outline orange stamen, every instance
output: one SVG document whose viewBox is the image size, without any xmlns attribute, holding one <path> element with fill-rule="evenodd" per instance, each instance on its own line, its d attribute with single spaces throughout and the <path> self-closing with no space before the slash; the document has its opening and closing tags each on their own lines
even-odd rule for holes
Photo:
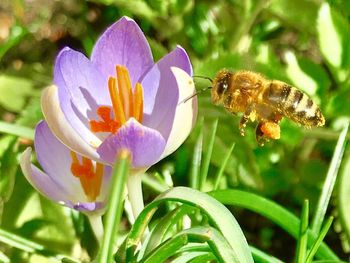
<svg viewBox="0 0 350 263">
<path fill-rule="evenodd" d="M 110 77 L 108 83 L 109 87 L 109 91 L 112 103 L 114 114 L 114 118 L 119 121 L 122 126 L 126 121 L 126 120 L 123 107 L 120 99 L 116 85 L 116 79 L 112 77 Z"/>
<path fill-rule="evenodd" d="M 110 107 L 106 106 L 99 106 L 97 110 L 97 115 L 101 117 L 102 121 L 90 120 L 90 127 L 91 131 L 96 132 L 110 132 L 115 133 L 120 126 L 120 124 L 115 120 L 111 118 L 111 111 Z"/>
<path fill-rule="evenodd" d="M 133 109 L 133 115 L 137 121 L 141 123 L 143 118 L 143 89 L 140 83 L 136 83 L 133 100 L 134 98 Z"/>
<path fill-rule="evenodd" d="M 118 89 L 120 97 L 123 107 L 126 119 L 129 119 L 130 116 L 132 116 L 132 96 L 133 98 L 132 91 L 132 87 L 130 77 L 128 71 L 124 66 L 118 65 L 116 67 L 116 71 L 118 83 Z"/>
<path fill-rule="evenodd" d="M 129 118 L 134 117 L 137 121 L 141 123 L 143 119 L 143 89 L 141 83 L 136 83 L 135 88 L 133 93 L 129 72 L 125 66 L 117 65 L 116 68 L 116 77 L 110 77 L 108 81 L 108 87 L 112 104 L 113 113 L 115 118 L 111 118 L 111 108 L 107 106 L 101 106 L 97 108 L 97 114 L 103 121 L 89 120 L 91 132 L 110 132 L 115 133 Z"/>
<path fill-rule="evenodd" d="M 102 181 L 104 169 L 103 165 L 99 163 L 96 163 L 96 167 L 94 168 L 92 161 L 86 157 L 82 157 L 82 164 L 80 163 L 76 153 L 71 151 L 71 156 L 72 160 L 71 167 L 71 171 L 74 176 L 79 178 L 80 182 L 85 194 L 90 202 L 94 202 L 99 195 Z"/>
</svg>

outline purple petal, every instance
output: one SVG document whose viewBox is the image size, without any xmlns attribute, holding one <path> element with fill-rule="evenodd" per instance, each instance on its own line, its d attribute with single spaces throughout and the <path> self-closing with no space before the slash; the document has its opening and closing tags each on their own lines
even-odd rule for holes
<svg viewBox="0 0 350 263">
<path fill-rule="evenodd" d="M 192 69 L 190 61 L 187 54 L 184 49 L 178 46 L 177 48 L 163 58 L 147 73 L 142 81 L 142 85 L 144 89 L 144 125 L 157 130 L 161 133 L 163 137 L 167 139 L 170 133 L 172 125 L 174 120 L 175 112 L 178 103 L 179 95 L 179 88 L 173 72 L 171 71 L 171 67 L 177 67 L 183 70 L 191 76 L 192 74 Z"/>
<path fill-rule="evenodd" d="M 153 64 L 153 60 L 151 51 L 147 41 L 143 33 L 135 21 L 127 17 L 123 17 L 108 28 L 98 40 L 95 45 L 92 53 L 91 60 L 99 69 L 105 78 L 115 75 L 115 68 L 117 64 L 123 65 L 128 68 L 133 86 L 135 85 L 138 80 Z"/>
<path fill-rule="evenodd" d="M 27 148 L 22 154 L 20 160 L 20 164 L 24 175 L 31 185 L 40 193 L 47 198 L 52 200 L 56 202 L 68 202 L 69 198 L 69 195 L 64 188 L 61 187 L 61 185 L 56 184 L 48 175 L 44 173 L 35 166 L 31 164 L 31 159 L 30 161 L 31 153 L 31 148 Z"/>
<path fill-rule="evenodd" d="M 61 108 L 65 116 L 71 125 L 84 140 L 90 144 L 91 140 L 95 144 L 99 144 L 100 140 L 89 130 L 89 120 L 99 118 L 96 114 L 96 110 L 99 105 L 111 105 L 111 103 L 108 91 L 107 78 L 103 78 L 101 74 L 89 60 L 81 53 L 68 48 L 64 48 L 57 57 L 54 70 L 54 81 L 58 88 L 58 94 Z"/>
<path fill-rule="evenodd" d="M 70 152 L 70 150 L 64 145 L 53 135 L 48 126 L 46 122 L 42 121 L 37 126 L 35 132 L 35 138 L 34 143 L 37 157 L 38 161 L 44 170 L 55 184 L 59 186 L 61 189 L 65 189 L 65 193 L 69 193 L 70 200 L 80 201 L 87 200 L 81 186 L 79 179 L 72 175 L 70 168 L 72 162 Z"/>
<path fill-rule="evenodd" d="M 95 211 L 100 210 L 104 208 L 105 206 L 105 204 L 101 202 L 90 202 L 86 203 L 78 203 L 73 205 L 72 208 L 74 208 L 74 209 L 84 213 L 97 212 Z"/>
<path fill-rule="evenodd" d="M 165 144 L 166 142 L 159 132 L 155 130 L 146 127 L 138 123 L 135 119 L 131 118 L 125 125 L 120 128 L 116 134 L 112 135 L 105 140 L 97 150 L 103 160 L 109 163 L 113 164 L 120 150 L 126 149 L 130 151 L 132 155 L 132 162 L 133 168 L 147 168 L 156 163 L 164 150 Z"/>
</svg>

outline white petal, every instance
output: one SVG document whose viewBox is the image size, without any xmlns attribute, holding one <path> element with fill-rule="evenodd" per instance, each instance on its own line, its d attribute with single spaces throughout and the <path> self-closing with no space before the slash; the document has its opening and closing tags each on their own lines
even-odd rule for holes
<svg viewBox="0 0 350 263">
<path fill-rule="evenodd" d="M 72 150 L 80 154 L 88 157 L 95 160 L 99 160 L 99 156 L 95 149 L 101 144 L 101 140 L 99 139 L 91 133 L 91 138 L 89 142 L 87 142 L 81 138 L 77 132 L 73 129 L 66 119 L 60 107 L 58 97 L 57 86 L 52 85 L 44 89 L 42 93 L 41 101 L 41 105 L 44 116 L 47 123 L 54 135 L 64 144 Z"/>
<path fill-rule="evenodd" d="M 195 88 L 193 80 L 186 72 L 181 69 L 176 67 L 172 67 L 171 69 L 176 79 L 179 89 L 179 94 L 178 105 L 176 109 L 173 125 L 164 151 L 161 157 L 161 159 L 167 156 L 173 152 L 183 143 L 190 133 L 192 129 L 195 124 L 197 116 L 197 97 L 195 96 L 191 99 L 185 102 L 184 100 L 195 93 Z"/>
</svg>

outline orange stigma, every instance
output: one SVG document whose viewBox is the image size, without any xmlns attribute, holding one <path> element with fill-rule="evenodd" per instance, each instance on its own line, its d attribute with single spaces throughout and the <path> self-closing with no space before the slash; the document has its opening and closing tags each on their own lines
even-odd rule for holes
<svg viewBox="0 0 350 263">
<path fill-rule="evenodd" d="M 86 157 L 82 157 L 82 164 L 80 163 L 76 153 L 71 151 L 71 156 L 72 160 L 71 167 L 71 171 L 74 176 L 79 178 L 82 187 L 87 198 L 89 202 L 93 202 L 99 196 L 104 169 L 103 164 L 96 162 L 96 166 L 94 168 L 92 161 Z"/>
<path fill-rule="evenodd" d="M 112 110 L 109 106 L 101 106 L 97 108 L 97 115 L 103 120 L 99 121 L 95 120 L 90 120 L 90 129 L 94 132 L 110 132 L 115 133 L 131 116 L 141 123 L 143 118 L 143 89 L 141 83 L 136 83 L 134 91 L 132 91 L 132 86 L 129 73 L 126 67 L 117 64 L 116 69 L 116 77 L 110 77 L 108 81 L 108 87 L 112 105 Z M 111 118 L 111 111 L 113 110 L 113 118 Z"/>
</svg>

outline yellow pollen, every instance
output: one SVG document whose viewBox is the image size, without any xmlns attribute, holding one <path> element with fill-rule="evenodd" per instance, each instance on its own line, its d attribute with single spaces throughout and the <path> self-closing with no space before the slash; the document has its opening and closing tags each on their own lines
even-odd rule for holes
<svg viewBox="0 0 350 263">
<path fill-rule="evenodd" d="M 101 117 L 102 121 L 90 120 L 90 129 L 94 132 L 110 132 L 115 133 L 129 118 L 134 117 L 137 121 L 141 123 L 143 119 L 143 89 L 141 83 L 136 83 L 134 93 L 132 90 L 132 86 L 129 73 L 126 67 L 117 64 L 116 69 L 116 77 L 110 77 L 108 81 L 108 87 L 113 109 L 114 119 L 110 117 L 111 110 L 108 110 L 109 107 L 103 106 L 98 107 L 97 111 L 97 115 Z"/>
<path fill-rule="evenodd" d="M 86 157 L 82 157 L 82 165 L 80 162 L 75 152 L 71 151 L 71 156 L 72 160 L 71 167 L 71 171 L 74 176 L 79 178 L 82 187 L 87 198 L 89 202 L 94 202 L 99 195 L 101 187 L 102 179 L 104 171 L 104 168 L 102 164 L 97 162 L 94 168 L 92 161 Z"/>
</svg>

